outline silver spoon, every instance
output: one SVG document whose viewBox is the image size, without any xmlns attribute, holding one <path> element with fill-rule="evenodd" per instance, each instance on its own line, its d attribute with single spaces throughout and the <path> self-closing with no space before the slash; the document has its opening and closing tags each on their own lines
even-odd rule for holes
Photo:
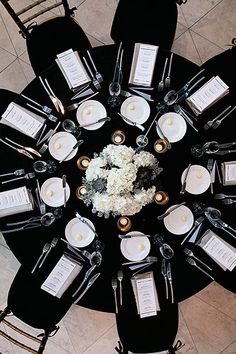
<svg viewBox="0 0 236 354">
<path fill-rule="evenodd" d="M 11 173 L 1 174 L 0 177 L 10 176 L 11 175 L 20 176 L 24 174 L 25 174 L 25 170 L 23 169 L 17 169 L 19 170 L 15 170 L 15 171 Z"/>
<path fill-rule="evenodd" d="M 33 172 L 29 172 L 31 173 L 28 173 L 23 176 L 19 177 L 4 181 L 1 183 L 4 184 L 10 182 L 16 181 L 22 179 L 30 179 L 35 177 L 35 173 Z"/>
</svg>

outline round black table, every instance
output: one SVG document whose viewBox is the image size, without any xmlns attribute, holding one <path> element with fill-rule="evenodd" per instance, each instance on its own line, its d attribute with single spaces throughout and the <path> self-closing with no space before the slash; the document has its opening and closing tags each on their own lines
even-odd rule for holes
<svg viewBox="0 0 236 354">
<path fill-rule="evenodd" d="M 92 158 L 94 153 L 99 153 L 106 145 L 111 144 L 111 133 L 118 129 L 124 131 L 126 136 L 125 145 L 136 148 L 136 137 L 141 134 L 138 129 L 127 124 L 117 114 L 119 108 L 112 108 L 106 103 L 109 96 L 108 87 L 112 79 L 118 46 L 114 45 L 92 48 L 91 53 L 98 69 L 102 73 L 104 80 L 102 87 L 95 99 L 103 103 L 111 120 L 103 125 L 100 129 L 91 131 L 83 129 L 80 138 L 85 141 L 79 148 L 76 156 L 72 159 L 59 164 L 55 159 L 57 170 L 54 174 L 36 174 L 41 185 L 48 177 L 61 177 L 66 174 L 71 193 L 66 207 L 63 211 L 63 217 L 48 227 L 42 227 L 4 235 L 8 245 L 20 263 L 30 271 L 42 250 L 44 244 L 51 241 L 53 237 L 64 238 L 66 224 L 74 217 L 76 211 L 93 222 L 100 239 L 105 245 L 102 264 L 97 270 L 102 274 L 78 304 L 99 311 L 115 312 L 113 292 L 111 285 L 111 279 L 117 277 L 117 271 L 122 268 L 124 273 L 123 288 L 123 293 L 132 303 L 134 299 L 130 280 L 132 273 L 127 266 L 120 266 L 126 260 L 121 253 L 120 246 L 119 231 L 117 227 L 117 217 L 101 218 L 91 212 L 91 207 L 87 207 L 83 202 L 76 197 L 76 188 L 81 185 L 84 172 L 78 169 L 76 163 L 79 156 L 85 155 Z M 157 221 L 157 216 L 165 212 L 168 207 L 185 201 L 187 206 L 192 210 L 194 202 L 201 202 L 221 210 L 223 220 L 232 226 L 236 226 L 234 218 L 234 206 L 223 206 L 221 202 L 214 199 L 209 188 L 204 194 L 194 195 L 187 193 L 180 195 L 182 173 L 189 163 L 194 164 L 199 164 L 206 167 L 208 156 L 204 155 L 200 158 L 192 157 L 190 149 L 193 144 L 202 144 L 207 141 L 215 140 L 221 143 L 233 141 L 234 137 L 232 118 L 227 119 L 221 127 L 216 130 L 205 131 L 202 127 L 205 122 L 214 117 L 234 100 L 230 93 L 197 118 L 198 134 L 187 124 L 187 132 L 183 139 L 178 142 L 172 144 L 172 149 L 162 154 L 157 154 L 153 148 L 154 142 L 158 137 L 154 125 L 148 136 L 149 142 L 147 149 L 156 156 L 163 171 L 160 175 L 160 188 L 168 193 L 170 198 L 169 203 L 163 206 L 158 205 L 154 202 L 146 206 L 136 215 L 130 217 L 132 221 L 132 230 L 140 231 L 152 235 L 159 233 L 163 234 L 167 243 L 174 249 L 175 254 L 171 261 L 175 302 L 180 302 L 201 290 L 212 281 L 197 269 L 186 262 L 186 257 L 180 244 L 186 235 L 174 235 L 167 231 L 162 221 Z M 200 70 L 199 66 L 175 54 L 173 58 L 171 81 L 171 89 L 177 90 L 181 87 Z M 65 106 L 71 104 L 70 98 L 74 95 L 69 88 L 58 66 L 56 64 L 41 75 L 47 78 L 56 94 L 62 101 Z M 32 171 L 32 161 L 2 144 L 0 153 L 2 164 L 1 169 L 2 173 L 13 171 L 19 168 L 25 168 L 27 172 Z M 235 285 L 233 279 L 235 272 L 224 271 L 215 263 L 196 245 L 188 244 L 195 254 L 213 268 L 212 274 L 217 282 L 231 291 L 235 292 Z M 164 62 L 169 53 L 159 48 L 153 79 L 154 90 L 152 94 L 155 102 L 149 102 L 151 110 L 150 118 L 144 123 L 146 130 L 156 113 L 156 106 L 163 98 L 167 91 L 157 93 L 157 84 L 160 80 Z M 157 290 L 161 307 L 171 301 L 165 299 L 165 286 L 164 279 L 161 273 L 161 256 L 158 249 L 153 243 L 151 238 L 151 246 L 150 255 L 158 257 L 158 262 L 146 269 L 154 272 Z M 51 251 L 42 268 L 34 273 L 40 283 L 43 282 L 65 250 L 67 245 L 60 241 L 55 248 Z M 22 91 L 25 95 L 54 109 L 54 114 L 58 115 L 37 77 Z M 9 137 L 25 145 L 34 147 L 35 141 L 1 124 L 0 137 Z M 133 46 L 124 49 L 123 66 L 123 78 L 122 89 L 127 90 L 133 51 Z M 12 100 L 26 108 L 26 100 L 16 93 L 1 90 L 1 114 L 7 107 Z M 1 219 L 1 230 L 6 230 L 6 222 L 23 220 L 34 215 L 39 215 L 39 210 L 6 217 Z M 36 185 L 35 180 L 28 181 L 22 180 L 8 185 L 1 185 L 1 191 L 20 186 L 26 185 L 34 191 Z M 85 271 L 89 268 L 89 264 L 85 264 L 83 270 L 63 296 L 71 296 L 80 283 Z M 219 191 L 229 195 L 235 187 L 222 187 L 217 180 L 214 186 L 214 192 Z M 235 240 L 219 229 L 213 230 L 230 244 L 235 245 Z M 215 156 L 219 164 L 223 161 L 232 160 L 234 155 Z M 59 119 L 71 118 L 77 124 L 75 109 Z M 53 160 L 47 149 L 41 158 L 46 161 Z M 202 233 L 212 227 L 206 219 L 203 224 Z M 206 80 L 211 77 L 211 72 L 205 72 Z M 48 125 L 54 128 L 55 124 L 48 121 Z M 90 245 L 85 248 L 90 252 L 92 246 Z M 188 109 L 186 102 L 181 105 Z M 80 52 L 81 57 L 86 53 Z M 58 131 L 63 130 L 60 126 Z"/>
</svg>

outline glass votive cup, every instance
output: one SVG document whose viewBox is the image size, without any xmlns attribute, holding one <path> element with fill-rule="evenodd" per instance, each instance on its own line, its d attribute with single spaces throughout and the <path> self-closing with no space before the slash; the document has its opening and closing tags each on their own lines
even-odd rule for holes
<svg viewBox="0 0 236 354">
<path fill-rule="evenodd" d="M 77 167 L 81 170 L 86 170 L 90 162 L 90 158 L 87 156 L 81 156 L 77 161 Z"/>
<path fill-rule="evenodd" d="M 83 197 L 87 192 L 87 190 L 85 186 L 83 185 L 79 186 L 76 190 L 76 196 L 78 199 L 82 199 L 80 198 Z"/>
<path fill-rule="evenodd" d="M 117 224 L 118 229 L 122 231 L 122 232 L 126 232 L 131 228 L 132 224 L 131 219 L 125 216 L 123 216 L 118 219 Z"/>
<path fill-rule="evenodd" d="M 159 139 L 155 141 L 154 146 L 154 150 L 158 153 L 163 153 L 167 151 L 168 149 L 168 145 L 166 140 L 164 139 Z"/>
<path fill-rule="evenodd" d="M 113 132 L 111 136 L 111 141 L 114 143 L 112 144 L 118 145 L 122 144 L 125 140 L 125 134 L 124 132 L 120 130 L 117 130 Z"/>
<path fill-rule="evenodd" d="M 167 204 L 169 200 L 169 196 L 166 192 L 162 191 L 157 191 L 155 195 L 154 196 L 154 200 L 157 204 L 162 205 L 163 205 Z"/>
</svg>

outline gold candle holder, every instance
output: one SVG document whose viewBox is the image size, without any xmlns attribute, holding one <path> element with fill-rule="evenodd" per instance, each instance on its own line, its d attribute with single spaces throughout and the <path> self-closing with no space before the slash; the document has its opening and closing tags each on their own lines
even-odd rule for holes
<svg viewBox="0 0 236 354">
<path fill-rule="evenodd" d="M 77 167 L 81 170 L 86 170 L 90 162 L 90 158 L 87 156 L 81 156 L 77 161 Z"/>
<path fill-rule="evenodd" d="M 131 228 L 132 224 L 131 219 L 125 216 L 123 216 L 118 219 L 117 224 L 118 229 L 122 231 L 122 232 L 126 232 Z"/>
<path fill-rule="evenodd" d="M 163 153 L 167 151 L 168 149 L 168 145 L 166 140 L 164 139 L 159 139 L 155 141 L 154 146 L 154 150 L 158 153 Z"/>
<path fill-rule="evenodd" d="M 155 195 L 154 196 L 154 200 L 157 204 L 162 205 L 167 204 L 169 200 L 169 196 L 166 192 L 162 191 L 157 191 Z"/>
<path fill-rule="evenodd" d="M 125 140 L 125 134 L 124 132 L 120 130 L 117 130 L 113 132 L 111 136 L 111 138 L 112 142 L 116 145 L 118 145 L 122 144 Z"/>
<path fill-rule="evenodd" d="M 76 190 L 76 196 L 78 199 L 82 199 L 80 198 L 87 193 L 87 190 L 85 186 L 83 185 L 81 186 L 79 186 Z"/>
</svg>

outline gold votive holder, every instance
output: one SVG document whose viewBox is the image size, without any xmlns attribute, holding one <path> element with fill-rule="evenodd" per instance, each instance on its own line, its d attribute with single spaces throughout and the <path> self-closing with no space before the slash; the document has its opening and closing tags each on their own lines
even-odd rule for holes
<svg viewBox="0 0 236 354">
<path fill-rule="evenodd" d="M 111 136 L 111 141 L 112 139 L 113 144 L 119 145 L 123 143 L 125 140 L 125 134 L 124 132 L 120 130 L 117 130 L 113 132 Z"/>
<path fill-rule="evenodd" d="M 154 146 L 154 150 L 158 153 L 163 153 L 167 151 L 168 149 L 168 145 L 166 140 L 164 139 L 159 139 L 155 141 Z"/>
<path fill-rule="evenodd" d="M 80 198 L 87 193 L 87 190 L 85 186 L 83 185 L 81 186 L 79 186 L 76 190 L 76 196 L 78 199 L 82 199 Z"/>
<path fill-rule="evenodd" d="M 166 192 L 162 191 L 157 191 L 155 195 L 154 196 L 154 200 L 157 204 L 162 205 L 167 204 L 169 200 L 169 196 Z"/>
<path fill-rule="evenodd" d="M 81 170 L 86 170 L 90 162 L 90 158 L 87 156 L 81 156 L 77 161 L 77 167 Z"/>
<path fill-rule="evenodd" d="M 118 229 L 122 231 L 122 232 L 126 232 L 131 228 L 132 224 L 131 219 L 125 216 L 123 216 L 118 219 L 117 224 Z"/>
</svg>

